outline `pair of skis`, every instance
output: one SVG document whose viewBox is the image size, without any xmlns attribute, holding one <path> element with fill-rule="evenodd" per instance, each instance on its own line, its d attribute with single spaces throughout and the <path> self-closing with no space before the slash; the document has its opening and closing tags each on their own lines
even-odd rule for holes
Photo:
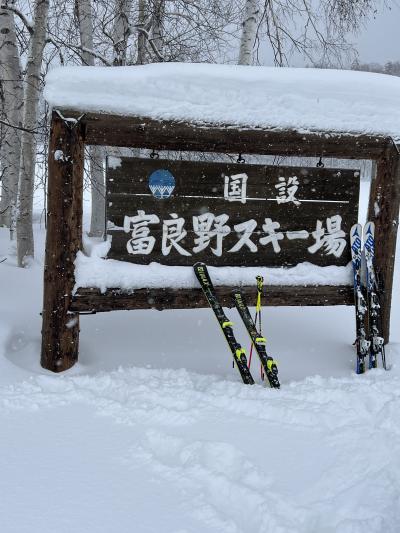
<svg viewBox="0 0 400 533">
<path fill-rule="evenodd" d="M 233 330 L 233 323 L 228 320 L 220 303 L 208 272 L 207 266 L 203 263 L 199 262 L 194 265 L 194 271 L 206 298 L 216 317 L 231 351 L 234 360 L 242 379 L 245 384 L 254 384 L 254 380 L 249 369 L 246 356 L 245 351 L 236 339 Z M 273 358 L 267 354 L 265 346 L 266 342 L 265 338 L 261 336 L 252 318 L 247 305 L 240 290 L 238 289 L 233 292 L 233 299 L 260 359 L 265 374 L 271 387 L 274 388 L 279 388 L 278 371 L 276 363 Z"/>
<path fill-rule="evenodd" d="M 377 368 L 379 359 L 383 360 L 382 365 L 386 370 L 386 362 L 384 340 L 382 332 L 381 307 L 379 297 L 380 293 L 375 268 L 375 226 L 373 222 L 366 222 L 363 233 L 361 224 L 357 224 L 352 227 L 350 235 L 351 239 L 351 249 L 354 280 L 354 291 L 356 314 L 356 339 L 357 359 L 356 370 L 357 374 L 365 373 L 366 359 L 368 359 L 368 368 Z M 366 284 L 362 279 L 363 270 L 362 266 L 363 250 L 365 259 Z"/>
</svg>

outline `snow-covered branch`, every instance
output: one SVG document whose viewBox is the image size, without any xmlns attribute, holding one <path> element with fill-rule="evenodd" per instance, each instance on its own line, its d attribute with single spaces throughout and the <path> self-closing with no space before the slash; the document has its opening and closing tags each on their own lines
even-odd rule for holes
<svg viewBox="0 0 400 533">
<path fill-rule="evenodd" d="M 140 26 L 136 26 L 137 31 L 143 34 L 146 38 L 146 39 L 152 50 L 155 55 L 160 62 L 164 62 L 165 61 L 165 57 L 163 55 L 158 49 L 154 39 L 150 36 L 150 34 L 144 27 Z"/>
</svg>

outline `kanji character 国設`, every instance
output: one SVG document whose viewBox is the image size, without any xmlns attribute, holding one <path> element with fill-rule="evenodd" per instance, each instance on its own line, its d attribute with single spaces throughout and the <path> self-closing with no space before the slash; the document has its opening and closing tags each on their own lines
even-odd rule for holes
<svg viewBox="0 0 400 533">
<path fill-rule="evenodd" d="M 224 199 L 230 202 L 238 201 L 242 203 L 246 203 L 247 193 L 247 184 L 248 176 L 244 173 L 233 175 L 230 176 L 226 175 L 224 177 Z"/>
<path fill-rule="evenodd" d="M 299 186 L 299 182 L 297 176 L 290 176 L 286 182 L 286 177 L 278 177 L 278 184 L 275 185 L 275 188 L 278 189 L 278 195 L 276 198 L 278 204 L 287 203 L 291 202 L 297 206 L 302 204 L 295 196 L 297 192 Z"/>
</svg>

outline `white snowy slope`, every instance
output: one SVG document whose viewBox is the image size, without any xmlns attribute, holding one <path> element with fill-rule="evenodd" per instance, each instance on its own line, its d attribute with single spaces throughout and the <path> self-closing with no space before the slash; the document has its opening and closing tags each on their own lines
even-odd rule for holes
<svg viewBox="0 0 400 533">
<path fill-rule="evenodd" d="M 400 79 L 393 76 L 353 71 L 313 69 L 261 67 L 203 64 L 163 63 L 140 66 L 107 68 L 103 67 L 67 67 L 54 69 L 46 77 L 45 98 L 52 107 L 81 111 L 88 111 L 169 120 L 182 120 L 197 123 L 227 124 L 241 127 L 288 128 L 300 131 L 331 131 L 357 133 L 381 134 L 400 138 Z"/>
<path fill-rule="evenodd" d="M 400 520 L 400 376 L 399 292 L 395 289 L 391 343 L 387 353 L 393 368 L 388 372 L 378 369 L 357 377 L 354 372 L 354 311 L 351 307 L 309 308 L 263 308 L 263 323 L 269 351 L 278 361 L 282 386 L 279 391 L 266 388 L 260 383 L 258 365 L 253 358 L 252 371 L 257 380 L 256 386 L 244 386 L 233 368 L 225 342 L 210 310 L 117 312 L 81 317 L 80 364 L 62 376 L 46 372 L 39 366 L 42 292 L 44 230 L 36 224 L 35 231 L 38 259 L 30 269 L 16 269 L 14 256 L 8 253 L 7 232 L 0 228 L 0 258 L 8 257 L 0 266 L 0 533 L 398 533 Z M 247 338 L 236 313 L 229 311 L 240 341 L 248 347 Z M 400 275 L 396 267 L 395 287 L 399 287 Z"/>
</svg>

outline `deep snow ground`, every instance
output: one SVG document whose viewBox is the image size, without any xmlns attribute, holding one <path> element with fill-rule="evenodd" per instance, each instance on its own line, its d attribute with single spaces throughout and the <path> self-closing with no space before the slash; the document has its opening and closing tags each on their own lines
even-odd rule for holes
<svg viewBox="0 0 400 533">
<path fill-rule="evenodd" d="M 231 366 L 225 343 L 209 310 L 121 312 L 82 317 L 79 365 L 63 375 L 52 375 L 39 367 L 42 260 L 41 251 L 35 264 L 28 270 L 17 269 L 12 254 L 0 267 L 0 410 L 1 426 L 0 453 L 0 529 L 2 533 L 157 533 L 398 533 L 400 520 L 400 468 L 399 273 L 397 268 L 392 323 L 392 342 L 388 350 L 392 371 L 375 370 L 358 377 L 354 373 L 354 320 L 352 308 L 264 308 L 264 329 L 271 353 L 278 359 L 282 389 L 277 392 L 260 386 L 244 387 Z M 228 312 L 238 326 L 238 337 L 247 345 L 247 338 L 234 312 Z M 7 254 L 7 234 L 0 230 L 0 255 Z M 37 225 L 36 238 L 38 251 L 43 249 L 44 231 Z"/>
</svg>

